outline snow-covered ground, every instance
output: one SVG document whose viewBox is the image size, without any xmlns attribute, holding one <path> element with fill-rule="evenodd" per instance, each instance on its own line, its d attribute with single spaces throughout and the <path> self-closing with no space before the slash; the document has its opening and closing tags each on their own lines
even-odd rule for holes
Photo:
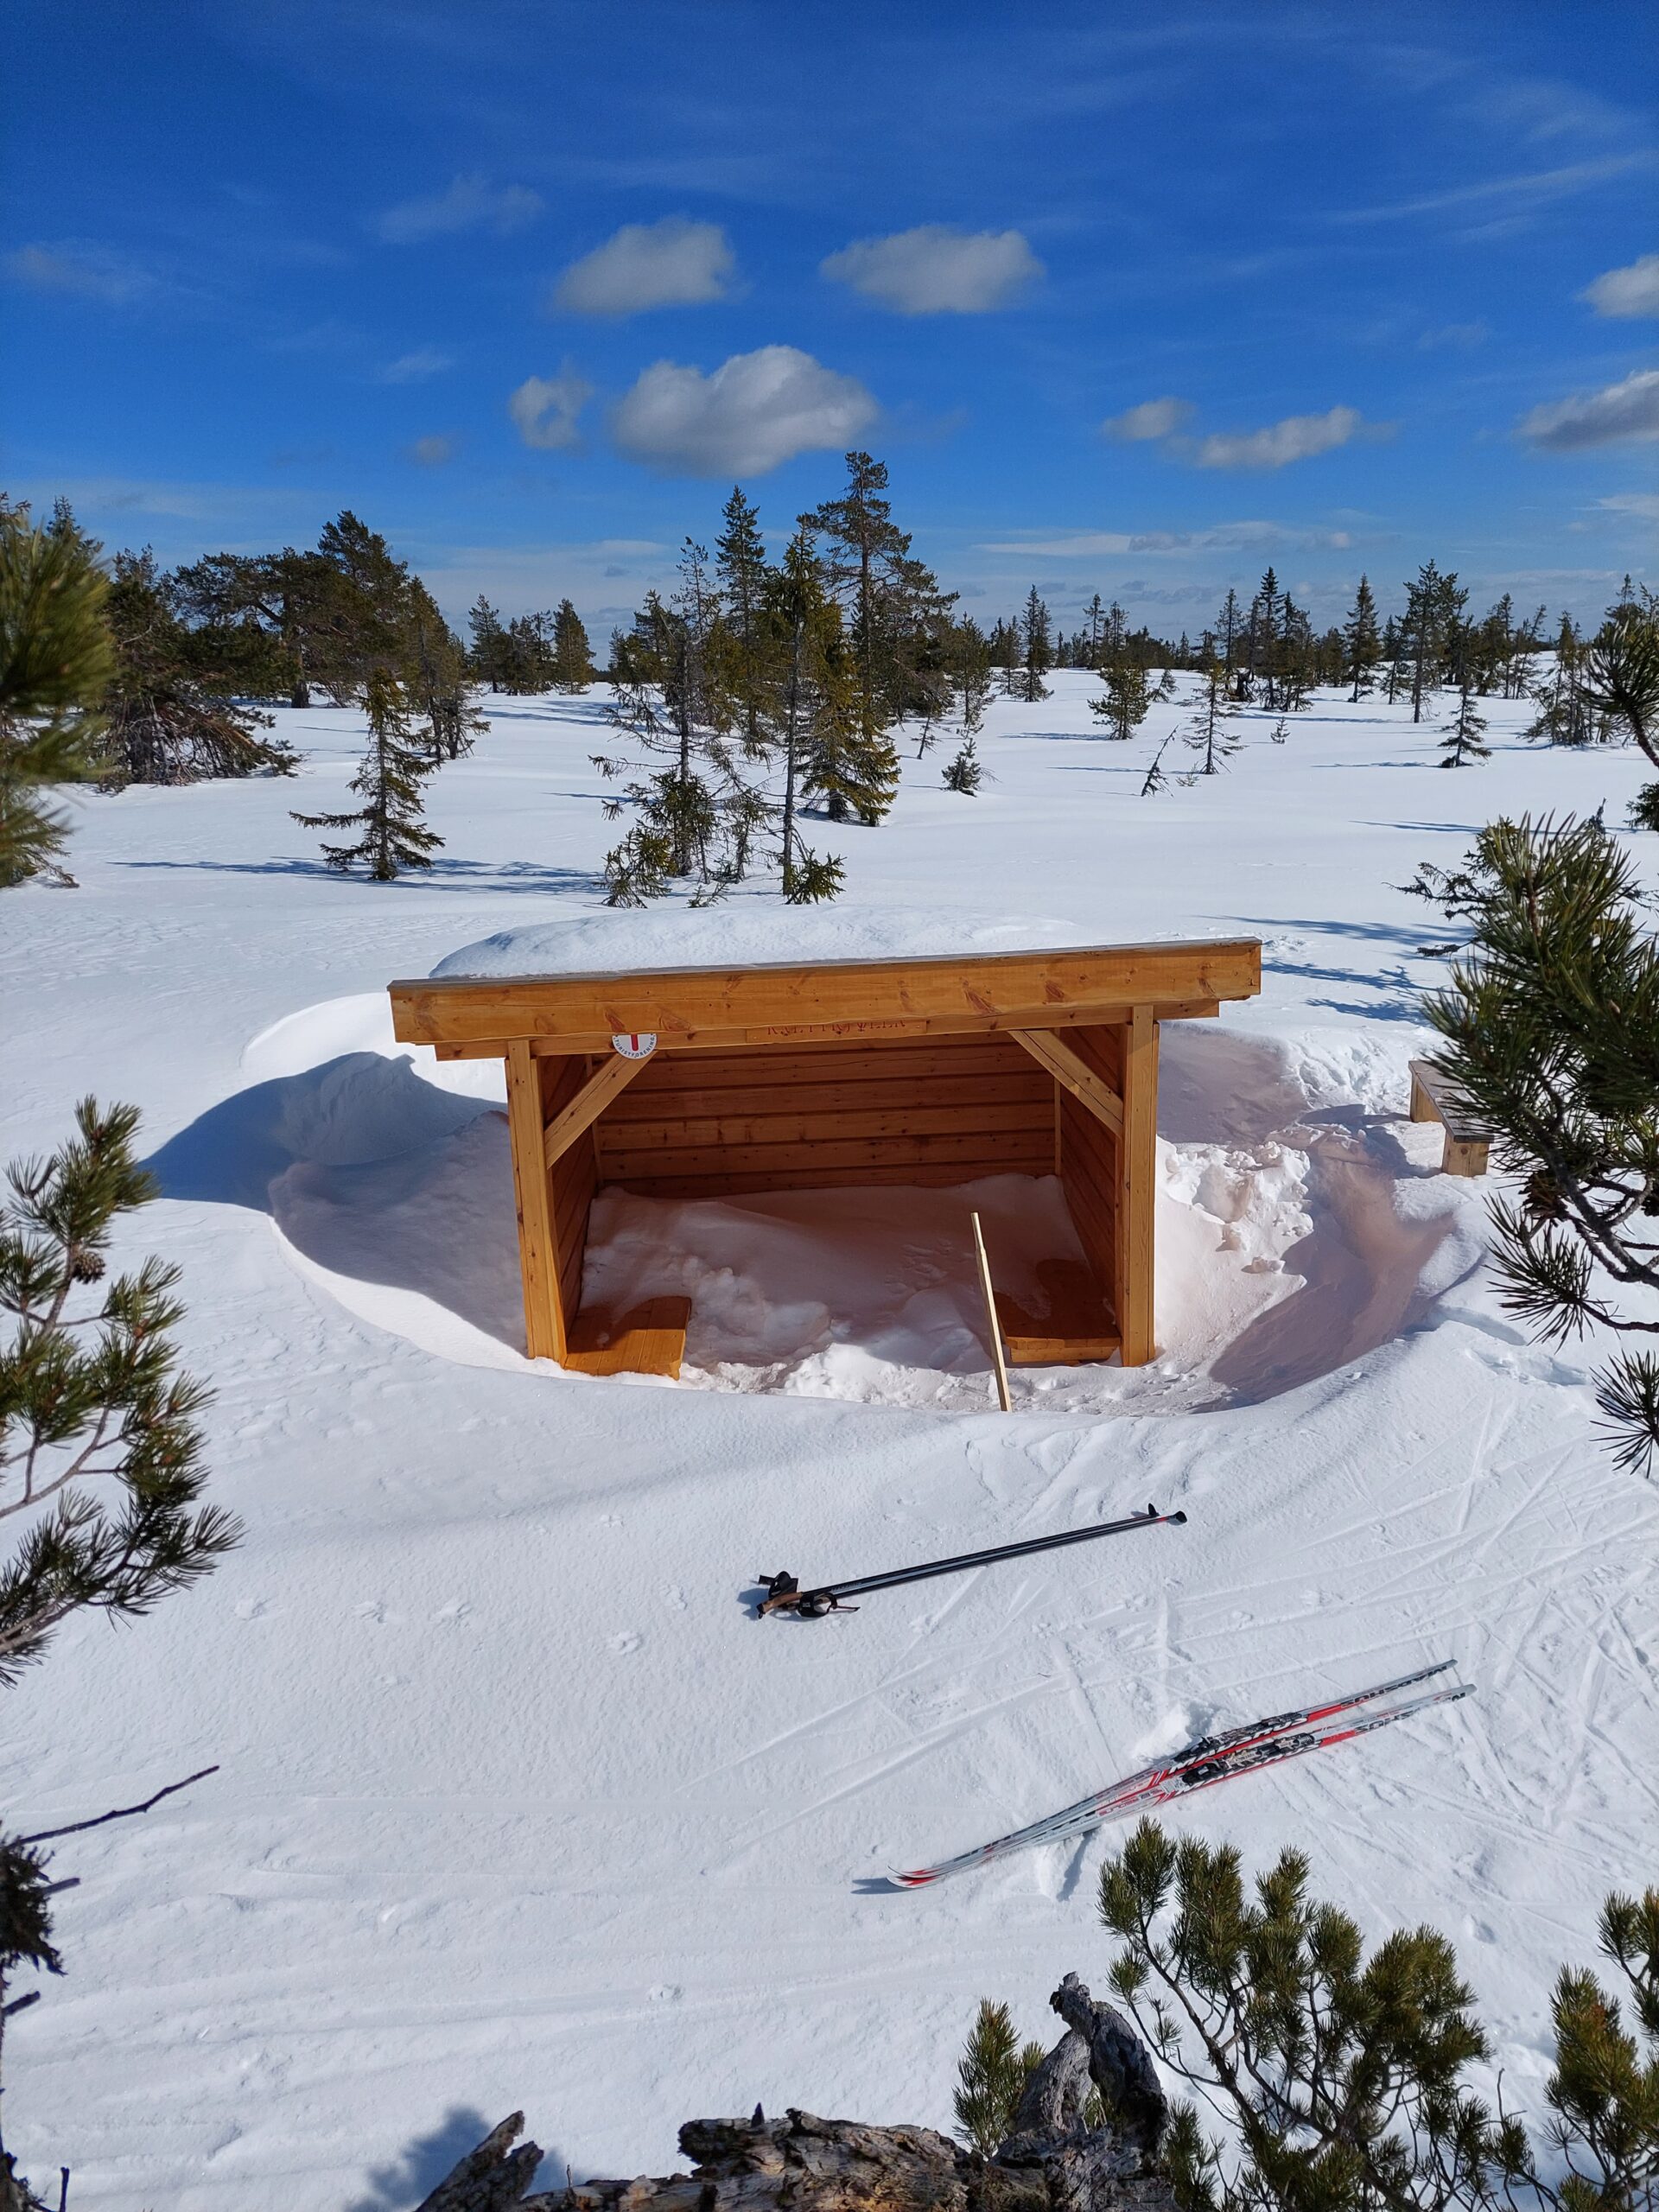
<svg viewBox="0 0 1659 2212">
<path fill-rule="evenodd" d="M 981 798 L 946 793 L 932 753 L 879 832 L 814 829 L 846 861 L 853 908 L 1043 916 L 1091 941 L 1260 935 L 1262 998 L 1165 1035 L 1159 1363 L 1018 1376 L 1014 1416 L 995 1414 L 956 1192 L 598 1208 L 592 1281 L 606 1292 L 683 1284 L 696 1299 L 684 1384 L 560 1377 L 520 1358 L 510 1185 L 493 1065 L 417 1064 L 391 1046 L 383 987 L 499 930 L 599 912 L 601 698 L 487 702 L 493 730 L 431 790 L 439 866 L 387 888 L 331 878 L 288 810 L 338 804 L 360 736 L 353 714 L 284 714 L 304 779 L 86 799 L 71 856 L 82 888 L 4 896 L 6 1154 L 48 1147 L 84 1090 L 137 1101 L 164 1191 L 130 1240 L 183 1263 L 189 1363 L 213 1381 L 213 1496 L 245 1517 L 246 1544 L 207 1582 L 130 1631 L 81 1624 L 6 1698 L 5 1804 L 31 1828 L 124 1802 L 212 1760 L 221 1771 L 149 1816 L 66 1845 L 58 1923 L 70 1974 L 8 2031 L 8 2135 L 32 2171 L 73 2162 L 77 2206 L 308 2212 L 410 2205 L 489 2122 L 523 2105 L 557 2173 L 669 2171 L 683 2116 L 784 2107 L 947 2125 L 955 2056 L 978 1996 L 1004 1995 L 1030 2035 L 1062 1970 L 1102 1977 L 1110 1948 L 1091 1910 L 1099 1840 L 912 1896 L 861 1885 L 1058 1807 L 1192 1732 L 1454 1656 L 1479 1693 L 1446 1713 L 1192 1801 L 1179 1819 L 1261 1859 L 1295 1841 L 1372 1930 L 1425 1917 L 1452 1935 L 1499 2041 L 1511 2101 L 1537 2102 L 1548 1981 L 1560 1958 L 1588 1959 L 1602 1891 L 1659 1877 L 1654 1488 L 1615 1471 L 1595 1435 L 1588 1347 L 1537 1350 L 1505 1319 L 1479 1268 L 1484 1190 L 1437 1175 L 1438 1132 L 1403 1118 L 1433 912 L 1395 888 L 1501 810 L 1623 810 L 1642 777 L 1635 755 L 1528 747 L 1522 708 L 1491 703 L 1493 762 L 1449 774 L 1402 710 L 1323 700 L 1275 747 L 1261 716 L 1227 774 L 1139 798 L 1168 707 L 1128 747 L 1099 736 L 1077 675 L 1042 706 L 993 708 Z M 739 1599 L 758 1569 L 843 1574 L 1077 1524 L 1155 1501 L 1189 1525 L 873 1599 L 854 1619 L 757 1625 Z M 996 1180 L 977 1196 L 1012 1264 L 1049 1249 L 1051 1190 Z"/>
</svg>

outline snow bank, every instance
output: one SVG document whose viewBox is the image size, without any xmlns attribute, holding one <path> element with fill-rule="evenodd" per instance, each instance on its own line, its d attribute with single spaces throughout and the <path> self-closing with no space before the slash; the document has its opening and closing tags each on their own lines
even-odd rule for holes
<svg viewBox="0 0 1659 2212">
<path fill-rule="evenodd" d="M 645 909 L 613 909 L 504 930 L 445 957 L 432 971 L 435 977 L 559 976 L 948 957 L 1093 945 L 1114 941 L 1109 925 L 1094 931 L 1062 920 L 926 906 L 791 906 L 773 894 L 728 898 L 703 908 L 682 903 Z"/>
</svg>

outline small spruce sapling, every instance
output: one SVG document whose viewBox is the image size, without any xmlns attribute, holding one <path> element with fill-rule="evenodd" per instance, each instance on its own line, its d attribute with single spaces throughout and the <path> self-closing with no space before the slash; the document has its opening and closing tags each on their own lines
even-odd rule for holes
<svg viewBox="0 0 1659 2212">
<path fill-rule="evenodd" d="M 1173 738 L 1173 732 L 1168 734 L 1160 746 L 1150 764 L 1140 791 L 1141 796 L 1149 796 L 1166 787 L 1168 779 L 1162 766 L 1163 757 Z"/>
<path fill-rule="evenodd" d="M 1440 767 L 1456 768 L 1473 761 L 1484 761 L 1491 758 L 1491 748 L 1485 741 L 1486 721 L 1478 709 L 1471 673 L 1465 664 L 1459 683 L 1456 707 L 1451 719 L 1442 726 Z"/>
<path fill-rule="evenodd" d="M 963 795 L 974 796 L 979 793 L 984 771 L 977 755 L 976 738 L 970 734 L 964 738 L 962 747 L 945 768 L 943 779 L 945 787 Z"/>
<path fill-rule="evenodd" d="M 401 685 L 382 671 L 368 677 L 365 706 L 371 742 L 349 789 L 365 802 L 357 810 L 314 815 L 294 813 L 292 819 L 306 828 L 360 832 L 353 842 L 321 848 L 328 868 L 345 874 L 362 863 L 371 881 L 391 882 L 403 871 L 428 868 L 444 841 L 423 824 L 423 785 L 433 765 L 430 754 L 419 745 L 410 730 L 407 700 Z"/>
</svg>

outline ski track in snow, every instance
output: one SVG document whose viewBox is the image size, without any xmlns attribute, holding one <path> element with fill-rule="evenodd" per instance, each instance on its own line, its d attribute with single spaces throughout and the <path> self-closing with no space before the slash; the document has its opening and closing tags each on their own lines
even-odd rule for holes
<svg viewBox="0 0 1659 2212">
<path fill-rule="evenodd" d="M 992 709 L 983 796 L 963 801 L 916 763 L 880 831 L 813 829 L 848 864 L 847 928 L 890 929 L 887 910 L 1052 916 L 1090 941 L 1257 934 L 1265 941 L 1262 999 L 1164 1038 L 1158 1363 L 1020 1375 L 1012 1420 L 991 1407 L 958 1192 L 682 1207 L 611 1205 L 589 1281 L 686 1282 L 699 1313 L 685 1386 L 564 1378 L 523 1361 L 499 1071 L 394 1050 L 384 986 L 505 929 L 574 918 L 601 957 L 603 822 L 585 769 L 599 700 L 501 702 L 495 730 L 430 786 L 439 867 L 387 888 L 332 879 L 289 815 L 348 773 L 360 718 L 329 709 L 278 717 L 308 756 L 302 779 L 76 799 L 75 891 L 7 893 L 7 1155 L 49 1147 L 85 1090 L 137 1102 L 165 1194 L 124 1241 L 182 1264 L 188 1363 L 212 1382 L 213 1495 L 245 1518 L 246 1543 L 211 1580 L 129 1631 L 79 1622 L 8 1698 L 7 1809 L 27 1827 L 83 1817 L 216 1759 L 221 1771 L 140 1821 L 65 1841 L 58 1928 L 70 1969 L 8 2033 L 10 2129 L 27 2168 L 73 2154 L 79 2208 L 393 2212 L 505 2112 L 522 2105 L 557 2175 L 671 2170 L 683 2117 L 788 2105 L 942 2126 L 974 2002 L 997 1994 L 1039 2036 L 1059 1974 L 1103 1977 L 1111 1951 L 1092 1906 L 1111 1827 L 908 1897 L 861 1886 L 1049 1813 L 1187 1738 L 1446 1656 L 1476 1697 L 1167 1809 L 1173 1826 L 1240 1843 L 1252 1868 L 1294 1843 L 1369 1932 L 1427 1919 L 1456 1940 L 1516 2101 L 1537 2102 L 1547 1987 L 1560 1960 L 1590 1961 L 1600 1895 L 1659 1878 L 1655 1488 L 1614 1471 L 1594 1430 L 1593 1344 L 1541 1350 L 1505 1317 L 1480 1266 L 1484 1186 L 1437 1176 L 1439 1133 L 1404 1118 L 1431 913 L 1393 888 L 1500 812 L 1623 811 L 1643 775 L 1634 754 L 1527 747 L 1524 708 L 1489 702 L 1495 760 L 1449 777 L 1404 711 L 1323 701 L 1273 747 L 1262 715 L 1228 774 L 1141 802 L 1137 787 L 1173 709 L 1124 747 L 1098 738 L 1084 677 L 1061 675 L 1047 703 Z M 757 1567 L 848 1575 L 1140 1510 L 1151 1499 L 1189 1524 L 868 1598 L 852 1618 L 756 1624 L 740 1600 Z M 997 1179 L 975 1190 L 1014 1272 L 1052 1246 L 1053 1192 Z M 787 957 L 785 910 L 741 893 L 742 928 Z"/>
</svg>

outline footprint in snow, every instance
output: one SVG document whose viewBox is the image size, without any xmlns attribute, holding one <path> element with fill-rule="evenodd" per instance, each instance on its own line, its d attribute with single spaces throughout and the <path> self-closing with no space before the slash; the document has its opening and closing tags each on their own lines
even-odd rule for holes
<svg viewBox="0 0 1659 2212">
<path fill-rule="evenodd" d="M 472 1608 L 469 1602 L 454 1598 L 441 1606 L 432 1617 L 435 1622 L 445 1622 L 459 1620 L 469 1615 Z"/>
<path fill-rule="evenodd" d="M 383 1623 L 385 1619 L 385 1606 L 382 1601 L 365 1601 L 354 1607 L 354 1617 L 361 1620 Z"/>
<path fill-rule="evenodd" d="M 683 1987 L 677 1985 L 658 1985 L 652 1987 L 648 1993 L 650 2000 L 655 2003 L 671 2003 L 679 2001 L 683 1995 Z"/>
<path fill-rule="evenodd" d="M 622 1632 L 612 1637 L 608 1641 L 609 1648 L 613 1653 L 621 1656 L 632 1654 L 641 1647 L 643 1639 L 639 1632 L 629 1630 Z"/>
<path fill-rule="evenodd" d="M 237 1618 L 245 1621 L 259 1619 L 266 1615 L 269 1610 L 266 1601 L 260 1599 L 238 1601 L 235 1608 Z"/>
</svg>

